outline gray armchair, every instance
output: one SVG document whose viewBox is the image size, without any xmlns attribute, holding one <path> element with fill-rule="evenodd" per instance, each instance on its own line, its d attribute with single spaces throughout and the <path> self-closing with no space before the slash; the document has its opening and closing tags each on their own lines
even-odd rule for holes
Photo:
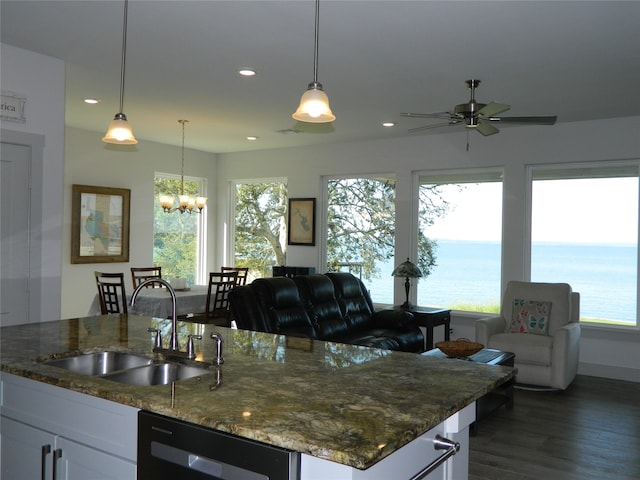
<svg viewBox="0 0 640 480">
<path fill-rule="evenodd" d="M 515 366 L 518 370 L 517 383 L 565 390 L 575 378 L 578 368 L 580 335 L 579 312 L 579 293 L 572 291 L 570 285 L 563 283 L 538 283 L 510 281 L 505 291 L 499 316 L 480 319 L 476 322 L 476 341 L 490 348 L 515 353 Z"/>
</svg>

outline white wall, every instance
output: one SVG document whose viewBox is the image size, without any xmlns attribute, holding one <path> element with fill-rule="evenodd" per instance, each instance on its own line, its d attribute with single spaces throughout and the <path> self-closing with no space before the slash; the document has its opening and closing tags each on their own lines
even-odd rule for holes
<svg viewBox="0 0 640 480">
<path fill-rule="evenodd" d="M 392 140 L 346 143 L 324 146 L 223 154 L 219 155 L 218 190 L 222 192 L 230 180 L 280 176 L 288 178 L 289 195 L 322 198 L 321 177 L 327 175 L 395 174 L 397 182 L 396 257 L 406 257 L 412 238 L 411 216 L 412 172 L 497 166 L 504 168 L 504 195 L 505 201 L 503 243 L 503 281 L 526 278 L 526 261 L 524 250 L 526 244 L 525 223 L 521 213 L 525 211 L 526 166 L 533 164 L 543 164 L 633 159 L 640 162 L 640 116 L 607 120 L 559 124 L 553 127 L 501 127 L 501 134 L 488 137 L 472 134 L 470 138 L 470 150 L 466 151 L 466 132 L 431 135 L 421 135 Z M 640 333 L 584 326 L 583 333 L 580 373 L 640 381 Z M 289 246 L 287 264 L 314 266 L 320 271 L 319 247 Z M 454 314 L 453 321 L 456 336 L 474 337 L 473 317 Z M 395 279 L 395 303 L 402 301 L 401 279 Z M 226 202 L 226 198 L 219 198 L 219 203 Z M 317 211 L 324 211 L 321 203 Z"/>
<path fill-rule="evenodd" d="M 180 147 L 172 146 L 140 140 L 136 146 L 115 146 L 106 144 L 101 141 L 102 134 L 68 127 L 65 131 L 64 205 L 62 275 L 62 318 L 85 316 L 97 291 L 92 271 L 115 272 L 125 272 L 127 284 L 130 285 L 130 266 L 153 266 L 153 222 L 154 176 L 155 172 L 180 174 Z M 78 184 L 131 189 L 130 236 L 130 263 L 70 264 L 71 247 L 71 198 L 73 184 Z M 185 173 L 189 176 L 208 178 L 208 193 L 211 197 L 216 184 L 215 168 L 215 154 L 185 148 Z M 211 199 L 206 210 L 208 230 L 207 235 L 211 252 L 215 251 L 216 226 L 215 203 Z M 214 270 L 215 259 L 209 254 L 206 271 Z M 176 120 L 167 118 L 168 122 L 175 122 L 177 135 L 180 128 Z"/>
<path fill-rule="evenodd" d="M 32 207 L 43 219 L 41 229 L 37 234 L 41 251 L 39 268 L 41 277 L 38 287 L 40 299 L 39 309 L 42 320 L 52 320 L 60 317 L 60 290 L 62 243 L 62 190 L 63 180 L 65 69 L 64 63 L 60 60 L 10 46 L 1 43 L 1 83 L 2 93 L 6 91 L 26 97 L 25 111 L 26 123 L 18 123 L 4 120 L 0 123 L 3 130 L 44 136 L 42 172 L 34 172 L 34 176 L 42 179 L 41 202 Z"/>
</svg>

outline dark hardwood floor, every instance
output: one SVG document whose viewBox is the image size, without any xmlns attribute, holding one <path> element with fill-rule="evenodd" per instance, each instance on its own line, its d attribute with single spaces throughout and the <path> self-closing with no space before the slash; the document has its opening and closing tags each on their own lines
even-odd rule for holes
<svg viewBox="0 0 640 480">
<path fill-rule="evenodd" d="M 640 383 L 627 382 L 579 375 L 565 392 L 550 392 L 515 390 L 513 410 L 502 407 L 478 423 L 478 434 L 470 439 L 470 451 L 469 480 L 640 480 Z"/>
</svg>

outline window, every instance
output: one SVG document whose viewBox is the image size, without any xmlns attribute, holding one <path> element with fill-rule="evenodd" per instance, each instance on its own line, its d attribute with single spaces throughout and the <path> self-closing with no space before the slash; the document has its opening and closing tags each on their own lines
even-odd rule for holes
<svg viewBox="0 0 640 480">
<path fill-rule="evenodd" d="M 638 265 L 637 258 L 638 234 L 638 165 L 621 166 L 594 166 L 563 168 L 534 168 L 532 172 L 531 280 L 536 281 L 569 283 L 581 296 L 581 321 L 628 326 L 637 326 Z"/>
<path fill-rule="evenodd" d="M 481 171 L 477 172 L 421 175 L 418 179 L 419 191 L 419 217 L 418 222 L 419 256 L 430 252 L 432 264 L 426 271 L 421 267 L 426 277 L 419 279 L 417 291 L 418 305 L 439 306 L 459 310 L 490 312 L 498 312 L 501 294 L 502 181 L 502 171 Z"/>
<path fill-rule="evenodd" d="M 393 283 L 391 276 L 394 266 L 395 224 L 395 179 L 378 177 L 372 178 L 351 178 L 327 179 L 327 225 L 326 248 L 328 271 L 350 271 L 361 278 L 369 290 L 373 301 L 383 303 L 393 303 Z"/>
<path fill-rule="evenodd" d="M 206 264 L 205 235 L 206 207 L 202 214 L 173 212 L 165 213 L 160 205 L 159 195 L 178 193 L 181 187 L 180 176 L 161 173 L 155 173 L 154 186 L 155 201 L 154 210 L 154 230 L 153 263 L 162 267 L 163 278 L 179 277 L 186 278 L 188 284 L 205 284 L 205 268 Z M 191 195 L 205 195 L 205 179 L 185 177 L 184 186 L 185 193 Z"/>
<path fill-rule="evenodd" d="M 230 250 L 234 252 L 234 266 L 241 267 L 249 267 L 248 282 L 256 278 L 271 276 L 273 265 L 286 265 L 287 237 L 286 221 L 288 197 L 286 180 L 278 179 L 270 181 L 248 181 L 235 184 L 234 193 L 234 221 L 233 245 Z"/>
</svg>

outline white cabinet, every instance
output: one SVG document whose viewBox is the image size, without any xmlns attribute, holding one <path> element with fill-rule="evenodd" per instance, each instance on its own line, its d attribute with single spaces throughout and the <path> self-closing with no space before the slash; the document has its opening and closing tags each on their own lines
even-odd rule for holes
<svg viewBox="0 0 640 480">
<path fill-rule="evenodd" d="M 0 458 L 0 477 L 4 480 L 136 480 L 137 436 L 137 409 L 41 383 L 10 375 L 1 374 L 1 415 L 0 442 L 2 454 Z"/>
</svg>

